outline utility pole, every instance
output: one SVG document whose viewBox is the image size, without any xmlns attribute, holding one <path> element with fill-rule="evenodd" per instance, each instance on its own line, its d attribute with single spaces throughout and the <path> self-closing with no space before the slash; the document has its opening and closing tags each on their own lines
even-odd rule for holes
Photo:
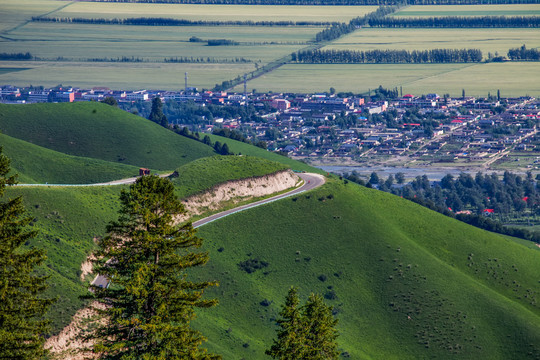
<svg viewBox="0 0 540 360">
<path fill-rule="evenodd" d="M 247 76 L 248 75 L 244 74 L 244 97 L 245 105 L 247 108 Z"/>
<path fill-rule="evenodd" d="M 185 72 L 185 92 L 187 95 L 188 83 L 188 74 L 189 73 Z"/>
</svg>

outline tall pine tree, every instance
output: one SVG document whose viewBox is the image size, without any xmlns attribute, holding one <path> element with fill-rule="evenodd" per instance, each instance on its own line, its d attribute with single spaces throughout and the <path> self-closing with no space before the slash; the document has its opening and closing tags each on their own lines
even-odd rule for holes
<svg viewBox="0 0 540 360">
<path fill-rule="evenodd" d="M 43 347 L 45 340 L 44 336 L 48 329 L 48 322 L 42 318 L 53 300 L 44 298 L 42 293 L 47 288 L 46 277 L 40 276 L 35 273 L 35 267 L 40 265 L 46 258 L 43 250 L 33 248 L 29 249 L 22 248 L 25 243 L 36 235 L 35 231 L 25 229 L 32 219 L 24 216 L 24 208 L 21 197 L 0 202 L 0 359 L 22 360 L 27 359 L 38 359 L 46 353 Z M 10 169 L 10 160 L 2 154 L 0 149 L 0 196 L 4 196 L 6 186 L 16 184 L 16 176 L 8 176 Z"/>
<path fill-rule="evenodd" d="M 112 281 L 107 288 L 93 287 L 94 297 L 106 308 L 100 311 L 108 320 L 90 336 L 97 340 L 93 350 L 103 359 L 217 359 L 221 358 L 198 347 L 205 339 L 201 333 L 190 328 L 190 321 L 195 317 L 194 308 L 207 308 L 216 305 L 217 300 L 202 300 L 204 290 L 215 282 L 191 282 L 187 273 L 188 268 L 204 265 L 208 260 L 208 253 L 191 251 L 201 246 L 202 240 L 195 236 L 195 231 L 190 223 L 182 226 L 175 225 L 176 219 L 186 211 L 174 193 L 174 187 L 170 181 L 156 176 L 140 177 L 127 191 L 121 191 L 121 206 L 119 219 L 108 226 L 108 235 L 100 241 L 95 263 L 97 273 Z"/>
<path fill-rule="evenodd" d="M 265 353 L 275 359 L 286 360 L 320 360 L 337 359 L 339 354 L 337 350 L 337 340 L 338 334 L 335 328 L 338 321 L 332 316 L 332 307 L 327 306 L 320 295 L 311 294 L 304 306 L 299 307 L 299 301 L 296 288 L 291 288 L 280 313 L 281 318 L 276 321 L 280 327 L 277 332 L 277 337 L 270 349 Z"/>
</svg>

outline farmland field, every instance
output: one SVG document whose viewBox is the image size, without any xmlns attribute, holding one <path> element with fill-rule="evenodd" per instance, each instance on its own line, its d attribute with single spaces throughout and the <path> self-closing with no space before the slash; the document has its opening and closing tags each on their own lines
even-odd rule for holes
<svg viewBox="0 0 540 360">
<path fill-rule="evenodd" d="M 189 73 L 189 86 L 201 88 L 211 88 L 217 83 L 240 75 L 246 72 L 254 70 L 254 65 L 249 63 L 245 64 L 183 64 L 143 63 L 132 63 L 44 62 L 33 61 L 29 62 L 16 62 L 0 61 L 0 69 L 5 68 L 13 69 L 19 67 L 32 69 L 15 72 L 0 73 L 0 84 L 10 84 L 18 86 L 40 85 L 47 86 L 55 86 L 59 84 L 84 87 L 104 86 L 114 89 L 134 90 L 151 88 L 167 90 L 180 89 L 184 88 L 184 71 Z"/>
<path fill-rule="evenodd" d="M 248 83 L 248 88 L 255 88 L 259 91 L 276 91 L 304 92 L 327 91 L 332 86 L 338 91 L 351 91 L 357 93 L 366 92 L 381 85 L 386 88 L 403 87 L 403 93 L 425 94 L 435 92 L 442 94 L 448 93 L 452 96 L 460 96 L 462 88 L 466 90 L 467 95 L 486 96 L 488 92 L 495 93 L 499 88 L 504 96 L 519 96 L 523 95 L 540 96 L 540 89 L 537 85 L 540 81 L 540 63 L 517 63 L 447 64 L 288 64 L 271 73 L 256 79 Z"/>
<path fill-rule="evenodd" d="M 50 15 L 57 17 L 109 18 L 150 17 L 159 17 L 176 18 L 193 20 L 230 21 L 236 20 L 245 21 L 311 21 L 334 22 L 344 22 L 358 16 L 362 16 L 376 10 L 377 6 L 301 6 L 227 5 L 172 4 L 111 3 L 74 2 L 70 6 Z"/>
<path fill-rule="evenodd" d="M 447 48 L 451 49 L 474 48 L 480 49 L 486 59 L 489 51 L 493 54 L 505 55 L 510 48 L 517 48 L 524 44 L 529 48 L 535 48 L 540 47 L 540 29 L 515 29 L 511 28 L 505 29 L 417 29 L 413 28 L 401 29 L 383 29 L 368 28 L 358 30 L 347 36 L 342 37 L 323 49 L 350 50 L 364 51 L 377 49 L 381 50 L 390 49 L 421 50 Z"/>
<path fill-rule="evenodd" d="M 410 6 L 402 9 L 394 14 L 392 16 L 401 17 L 429 17 L 452 16 L 540 16 L 540 4 L 513 4 L 511 5 L 426 5 Z"/>
<path fill-rule="evenodd" d="M 209 57 L 219 59 L 244 58 L 265 63 L 304 47 L 320 29 L 315 27 L 296 27 L 292 28 L 274 27 L 191 27 L 119 26 L 113 25 L 93 25 L 62 23 L 31 23 L 11 33 L 9 38 L 17 41 L 0 40 L 0 45 L 5 52 L 13 53 L 26 52 L 43 59 L 54 60 L 60 57 L 66 59 L 83 61 L 90 58 L 103 58 L 134 57 L 149 61 L 161 61 L 165 58 L 176 57 Z M 225 46 L 215 47 L 207 46 L 205 42 L 188 42 L 192 35 L 204 39 L 228 39 L 240 42 L 240 46 Z"/>
<path fill-rule="evenodd" d="M 0 31 L 4 31 L 13 28 L 18 25 L 23 24 L 33 16 L 39 16 L 51 12 L 69 3 L 52 0 L 0 0 Z"/>
</svg>

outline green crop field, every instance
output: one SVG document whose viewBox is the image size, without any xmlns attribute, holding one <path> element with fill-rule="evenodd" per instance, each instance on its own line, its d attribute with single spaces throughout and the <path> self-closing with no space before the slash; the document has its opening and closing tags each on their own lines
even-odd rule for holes
<svg viewBox="0 0 540 360">
<path fill-rule="evenodd" d="M 70 3 L 68 3 L 56 0 L 0 0 L 0 32 L 6 31 L 22 24 L 31 19 L 32 16 L 37 16 L 47 14 Z"/>
<path fill-rule="evenodd" d="M 189 79 L 189 85 L 202 89 L 210 89 L 216 84 L 254 70 L 254 64 L 218 64 L 154 63 L 119 63 L 57 62 L 0 62 L 0 68 L 5 67 L 13 68 L 19 66 L 32 69 L 22 71 L 0 74 L 0 83 L 21 86 L 37 85 L 54 86 L 60 84 L 89 88 L 97 86 L 104 86 L 113 89 L 136 90 L 151 88 L 157 88 L 165 90 L 178 90 L 184 88 L 184 73 L 188 71 Z"/>
<path fill-rule="evenodd" d="M 466 90 L 467 95 L 474 96 L 487 96 L 488 92 L 495 94 L 498 88 L 503 96 L 520 96 L 524 95 L 539 96 L 540 90 L 537 85 L 540 80 L 540 63 L 531 62 L 527 63 L 447 64 L 288 64 L 269 74 L 248 82 L 248 87 L 257 89 L 257 91 L 292 92 L 306 92 L 327 91 L 332 86 L 338 91 L 351 91 L 357 93 L 363 93 L 381 86 L 388 88 L 403 87 L 403 93 L 425 94 L 435 92 L 442 94 L 448 93 L 452 96 L 460 96 L 462 88 Z"/>
<path fill-rule="evenodd" d="M 267 63 L 274 59 L 298 50 L 314 38 L 317 28 L 287 28 L 205 27 L 172 27 L 95 25 L 32 23 L 10 34 L 10 40 L 2 39 L 0 43 L 4 52 L 13 53 L 28 52 L 39 58 L 49 60 L 63 59 L 84 61 L 88 59 L 131 58 L 138 58 L 145 61 L 164 62 L 165 58 L 183 57 L 210 58 L 229 60 L 243 57 L 251 61 Z M 204 39 L 226 39 L 244 42 L 236 46 L 209 46 L 204 42 L 188 42 L 192 35 Z M 67 32 L 70 36 L 62 36 Z"/>
<path fill-rule="evenodd" d="M 540 15 L 540 4 L 514 4 L 510 5 L 435 5 L 413 6 L 406 7 L 393 14 L 393 16 L 404 17 L 429 17 L 452 16 L 536 16 Z"/>
<path fill-rule="evenodd" d="M 111 18 L 148 17 L 163 17 L 193 20 L 224 21 L 307 21 L 332 22 L 344 22 L 356 17 L 375 11 L 377 7 L 373 6 L 271 6 L 257 5 L 253 6 L 245 5 L 210 5 L 188 4 L 152 4 L 73 2 L 68 6 L 50 15 L 57 17 Z"/>
<path fill-rule="evenodd" d="M 342 37 L 323 49 L 350 50 L 363 51 L 370 50 L 403 49 L 411 51 L 415 50 L 438 49 L 444 48 L 451 49 L 457 49 L 470 48 L 479 49 L 483 52 L 484 58 L 488 58 L 488 53 L 505 56 L 510 48 L 517 48 L 524 44 L 529 48 L 540 48 L 540 29 L 407 29 L 385 29 L 367 28 L 358 30 L 349 35 Z"/>
</svg>

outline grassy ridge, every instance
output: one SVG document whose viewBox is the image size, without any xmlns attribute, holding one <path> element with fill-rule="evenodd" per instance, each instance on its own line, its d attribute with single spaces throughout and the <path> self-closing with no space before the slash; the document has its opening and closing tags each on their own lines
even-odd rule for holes
<svg viewBox="0 0 540 360">
<path fill-rule="evenodd" d="M 416 359 L 421 358 L 461 358 L 522 359 L 540 357 L 540 308 L 537 302 L 539 295 L 540 252 L 527 248 L 508 239 L 463 224 L 396 197 L 350 184 L 333 182 L 314 192 L 271 204 L 225 218 L 202 227 L 199 231 L 211 253 L 211 260 L 201 277 L 219 280 L 221 284 L 213 293 L 221 300 L 218 308 L 203 312 L 198 323 L 217 351 L 223 350 L 233 358 L 265 359 L 264 352 L 274 335 L 274 319 L 290 285 L 298 285 L 304 298 L 312 290 L 336 299 L 327 301 L 339 310 L 340 347 L 354 358 Z M 240 270 L 237 264 L 249 258 L 258 258 L 271 264 L 267 268 L 248 274 Z M 259 303 L 266 299 L 273 303 L 267 308 Z"/>
<path fill-rule="evenodd" d="M 94 246 L 93 238 L 104 235 L 106 223 L 117 218 L 118 200 L 121 187 L 113 187 L 38 187 L 8 188 L 6 197 L 23 196 L 24 203 L 27 210 L 27 215 L 34 218 L 33 227 L 39 230 L 39 235 L 34 239 L 30 240 L 27 246 L 33 246 L 45 249 L 47 253 L 47 259 L 41 271 L 51 276 L 49 283 L 50 287 L 48 293 L 60 298 L 54 305 L 48 315 L 52 319 L 53 331 L 57 332 L 69 323 L 72 315 L 84 304 L 78 297 L 86 291 L 79 278 L 81 265 Z"/>
<path fill-rule="evenodd" d="M 71 155 L 87 157 L 125 164 L 161 170 L 170 170 L 201 157 L 213 155 L 213 149 L 199 142 L 179 136 L 145 119 L 104 104 L 93 102 L 79 102 L 81 103 L 16 105 L 0 105 L 0 131 L 10 136 L 30 142 L 34 144 Z"/>
<path fill-rule="evenodd" d="M 176 193 L 180 198 L 192 195 L 211 188 L 216 185 L 229 181 L 265 175 L 288 169 L 286 165 L 251 156 L 214 156 L 214 157 L 198 159 L 177 169 L 179 176 L 172 180 L 176 188 Z"/>
<path fill-rule="evenodd" d="M 0 134 L 0 143 L 4 150 L 4 152 L 12 161 L 11 166 L 12 172 L 19 174 L 19 183 L 40 183 L 61 184 L 76 184 L 97 183 L 121 179 L 138 175 L 138 167 L 110 162 L 96 159 L 79 157 L 68 155 L 51 150 L 2 134 Z"/>
<path fill-rule="evenodd" d="M 284 164 L 294 170 L 312 172 L 325 174 L 325 172 L 317 168 L 315 168 L 302 162 L 265 150 L 242 142 L 211 134 L 209 136 L 213 142 L 218 141 L 222 143 L 227 143 L 231 152 L 238 154 L 253 156 Z M 205 134 L 201 136 L 207 135 Z"/>
</svg>

